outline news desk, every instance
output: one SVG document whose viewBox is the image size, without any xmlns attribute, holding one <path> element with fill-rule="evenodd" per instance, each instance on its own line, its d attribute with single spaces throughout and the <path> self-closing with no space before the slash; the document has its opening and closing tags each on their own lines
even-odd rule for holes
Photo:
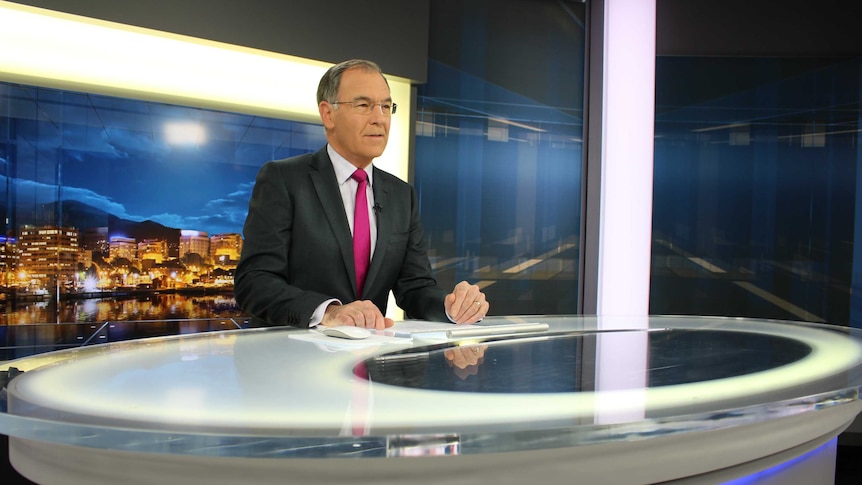
<svg viewBox="0 0 862 485">
<path fill-rule="evenodd" d="M 182 483 L 187 484 L 285 483 L 586 484 L 712 483 L 768 478 L 768 483 L 833 484 L 836 437 L 862 409 L 862 339 L 854 329 L 731 317 L 488 317 L 481 325 L 547 324 L 547 330 L 519 334 L 491 330 L 464 338 L 446 334 L 453 325 L 400 321 L 392 331 L 355 341 L 327 337 L 314 330 L 265 328 L 143 339 L 53 352 L 5 363 L 23 372 L 8 382 L 0 432 L 10 436 L 10 461 L 23 475 L 40 484 Z"/>
</svg>

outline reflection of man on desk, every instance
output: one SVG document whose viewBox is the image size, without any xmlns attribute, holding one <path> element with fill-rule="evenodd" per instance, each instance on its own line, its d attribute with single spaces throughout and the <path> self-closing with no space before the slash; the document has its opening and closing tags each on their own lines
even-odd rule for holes
<svg viewBox="0 0 862 485">
<path fill-rule="evenodd" d="M 387 143 L 391 117 L 396 111 L 389 87 L 378 66 L 370 61 L 352 60 L 331 67 L 321 79 L 317 95 L 320 115 L 329 144 L 318 152 L 266 163 L 258 173 L 245 224 L 243 253 L 235 275 L 235 296 L 240 308 L 253 315 L 258 325 L 290 325 L 298 327 L 348 325 L 380 329 L 394 325 L 392 320 L 384 317 L 390 289 L 408 318 L 471 324 L 484 318 L 490 306 L 477 286 L 461 281 L 450 294 L 438 287 L 432 273 L 419 217 L 417 196 L 410 185 L 372 165 L 373 159 L 381 155 Z"/>
</svg>

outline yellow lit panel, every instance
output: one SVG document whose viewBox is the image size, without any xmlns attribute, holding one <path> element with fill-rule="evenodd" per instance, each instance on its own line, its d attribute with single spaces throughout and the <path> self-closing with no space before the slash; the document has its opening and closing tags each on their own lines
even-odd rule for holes
<svg viewBox="0 0 862 485">
<path fill-rule="evenodd" d="M 319 79 L 331 64 L 307 59 L 131 26 L 0 1 L 0 17 L 3 23 L 0 38 L 0 81 L 154 101 L 316 123 L 320 123 L 316 102 L 316 92 Z M 409 141 L 410 81 L 388 76 L 394 99 L 399 105 L 399 114 L 393 117 L 389 149 L 378 161 L 379 166 L 406 180 Z"/>
</svg>

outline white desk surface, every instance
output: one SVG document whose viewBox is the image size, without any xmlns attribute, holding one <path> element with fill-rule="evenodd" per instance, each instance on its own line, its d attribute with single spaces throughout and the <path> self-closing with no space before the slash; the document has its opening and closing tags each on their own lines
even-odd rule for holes
<svg viewBox="0 0 862 485">
<path fill-rule="evenodd" d="M 835 327 L 748 319 L 705 317 L 529 317 L 488 318 L 483 324 L 548 323 L 548 333 L 447 340 L 444 326 L 422 322 L 397 323 L 394 331 L 413 335 L 396 337 L 390 332 L 359 341 L 335 339 L 313 331 L 278 328 L 229 331 L 137 340 L 43 354 L 5 364 L 25 371 L 8 385 L 8 412 L 0 414 L 0 433 L 37 442 L 144 453 L 252 458 L 263 456 L 337 458 L 485 454 L 624 443 L 672 437 L 682 440 L 702 432 L 734 433 L 755 427 L 774 427 L 784 419 L 832 415 L 823 425 L 801 426 L 789 447 L 834 430 L 861 410 L 858 391 L 862 382 L 862 341 L 855 331 Z M 746 336 L 776 339 L 776 350 L 758 349 L 770 355 L 784 344 L 809 349 L 793 361 L 739 375 L 701 380 L 687 376 L 680 384 L 646 382 L 674 370 L 655 367 L 672 354 L 682 353 L 692 366 L 689 373 L 699 370 L 699 348 L 683 349 L 651 344 L 655 336 L 693 331 L 746 340 Z M 533 373 L 545 370 L 553 358 L 534 356 L 529 349 L 568 339 L 576 352 L 576 370 L 562 372 L 586 381 L 588 389 L 536 392 L 471 392 L 489 371 L 513 368 L 498 359 L 515 359 L 530 389 L 549 377 Z M 420 358 L 437 364 L 438 379 L 444 352 L 481 347 L 485 360 L 469 372 L 446 378 L 451 386 L 465 385 L 466 391 L 402 386 L 374 381 L 374 363 Z M 354 376 L 354 366 L 366 360 L 372 381 Z M 723 362 L 718 354 L 705 367 L 740 364 L 737 360 Z"/>
</svg>

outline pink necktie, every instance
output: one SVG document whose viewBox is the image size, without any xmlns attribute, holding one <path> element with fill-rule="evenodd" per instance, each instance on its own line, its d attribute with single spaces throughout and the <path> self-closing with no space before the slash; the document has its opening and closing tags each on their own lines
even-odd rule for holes
<svg viewBox="0 0 862 485">
<path fill-rule="evenodd" d="M 358 183 L 355 203 L 354 222 L 353 244 L 356 278 L 357 295 L 361 298 L 363 286 L 370 262 L 370 251 L 371 243 L 367 196 L 366 192 L 367 188 L 367 174 L 363 169 L 358 169 L 351 175 Z"/>
</svg>

